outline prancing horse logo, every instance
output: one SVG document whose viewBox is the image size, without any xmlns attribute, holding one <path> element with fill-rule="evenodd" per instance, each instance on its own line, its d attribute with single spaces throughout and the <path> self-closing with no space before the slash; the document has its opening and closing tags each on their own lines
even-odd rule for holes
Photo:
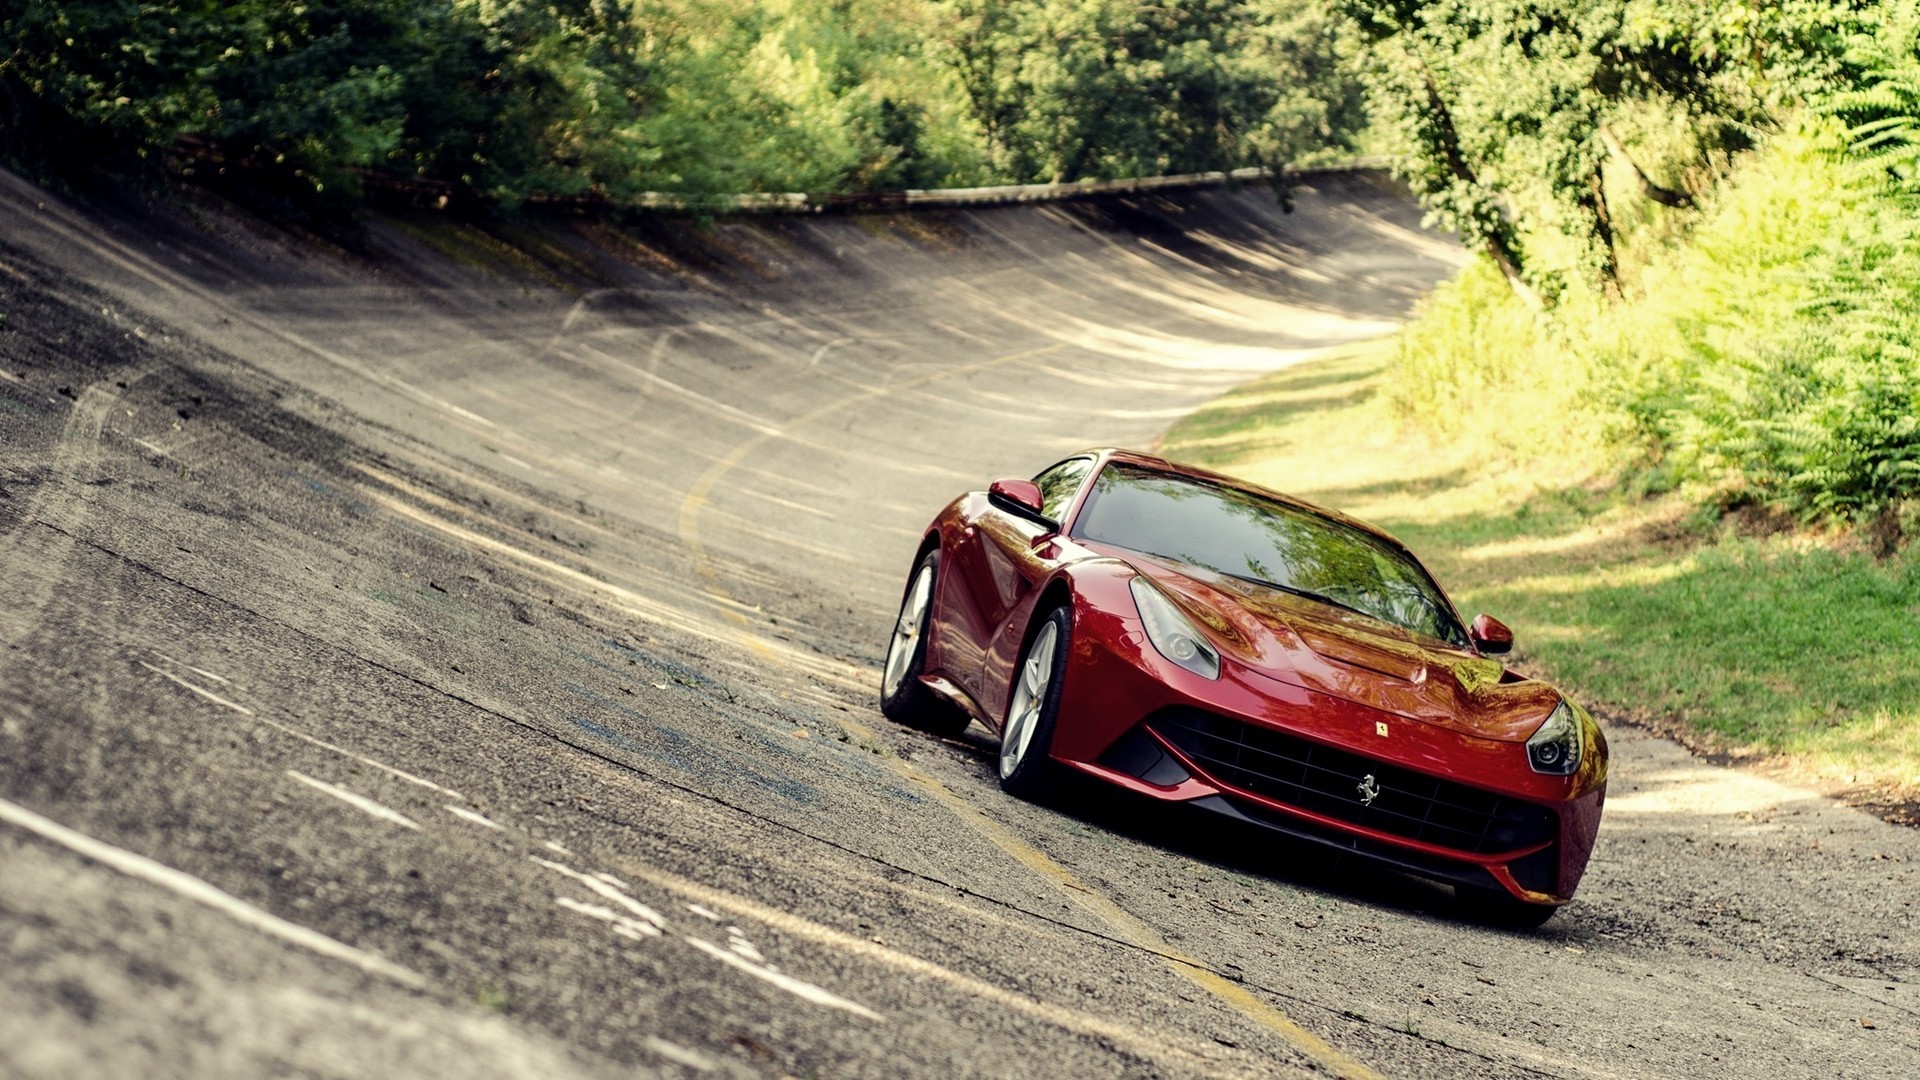
<svg viewBox="0 0 1920 1080">
<path fill-rule="evenodd" d="M 1381 790 L 1374 775 L 1368 773 L 1356 787 L 1362 806 L 1369 806 L 1380 794 Z"/>
</svg>

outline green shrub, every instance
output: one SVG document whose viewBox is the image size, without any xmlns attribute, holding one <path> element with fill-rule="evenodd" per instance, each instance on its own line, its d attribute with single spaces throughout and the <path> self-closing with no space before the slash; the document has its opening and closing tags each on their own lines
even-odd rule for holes
<svg viewBox="0 0 1920 1080">
<path fill-rule="evenodd" d="M 1816 126 L 1781 135 L 1725 188 L 1692 240 L 1648 286 L 1662 297 L 1649 306 L 1671 325 L 1676 353 L 1650 359 L 1623 386 L 1621 404 L 1654 456 L 1670 456 L 1682 473 L 1719 489 L 1722 496 L 1778 506 L 1807 518 L 1858 521 L 1877 516 L 1902 498 L 1920 494 L 1920 390 L 1911 339 L 1920 326 L 1920 235 L 1913 201 L 1877 171 L 1846 158 L 1833 128 Z"/>
<path fill-rule="evenodd" d="M 1812 120 L 1779 134 L 1742 164 L 1707 202 L 1694 229 L 1659 246 L 1635 273 L 1636 286 L 1618 303 L 1577 295 L 1538 315 L 1516 299 L 1490 264 L 1476 262 L 1422 303 L 1401 340 L 1387 398 L 1400 414 L 1439 436 L 1481 444 L 1488 456 L 1528 465 L 1593 444 L 1592 470 L 1625 473 L 1636 490 L 1659 491 L 1687 485 L 1706 504 L 1762 503 L 1811 519 L 1854 524 L 1885 516 L 1903 500 L 1920 497 L 1920 361 L 1912 344 L 1920 327 L 1920 205 L 1880 166 L 1849 157 L 1838 125 Z"/>
</svg>

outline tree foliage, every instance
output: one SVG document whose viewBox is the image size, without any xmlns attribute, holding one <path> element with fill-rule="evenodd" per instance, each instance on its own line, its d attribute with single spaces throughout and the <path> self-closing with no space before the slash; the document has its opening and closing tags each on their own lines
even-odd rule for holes
<svg viewBox="0 0 1920 1080">
<path fill-rule="evenodd" d="M 1402 343 L 1402 373 L 1389 395 L 1406 414 L 1457 436 L 1483 427 L 1513 436 L 1501 452 L 1521 459 L 1578 441 L 1600 446 L 1648 491 L 1684 487 L 1712 506 L 1758 503 L 1820 521 L 1867 525 L 1881 546 L 1920 510 L 1920 226 L 1920 4 L 1808 0 L 1715 3 L 1708 0 L 1339 0 L 1373 45 L 1368 83 L 1378 119 L 1397 136 L 1409 182 L 1437 217 L 1489 252 L 1488 264 L 1438 293 Z M 1531 312 L 1515 296 L 1531 290 L 1545 301 Z M 1516 288 L 1489 287 L 1498 264 Z"/>
<path fill-rule="evenodd" d="M 1292 161 L 1320 149 L 1346 149 L 1365 121 L 1357 85 L 1343 63 L 1341 29 L 1319 5 L 1222 0 L 943 0 L 952 21 L 948 44 L 998 170 L 1004 175 L 1058 181 L 1218 170 L 1252 163 Z"/>
<path fill-rule="evenodd" d="M 521 0 L 0 0 L 0 125 L 9 158 L 46 173 L 156 167 L 181 136 L 206 138 L 232 156 L 281 167 L 315 189 L 351 192 L 365 169 L 448 181 L 510 202 L 532 194 L 891 190 L 973 183 L 1150 174 L 1282 161 L 1349 144 L 1364 122 L 1357 85 L 1341 65 L 1339 28 L 1313 0 Z"/>
<path fill-rule="evenodd" d="M 1641 192 L 1674 206 L 1687 202 L 1687 193 L 1653 180 L 1651 171 L 1697 172 L 1746 147 L 1778 116 L 1847 80 L 1844 41 L 1870 18 L 1869 5 L 1818 0 L 1335 0 L 1371 44 L 1368 83 L 1375 117 L 1395 140 L 1405 176 L 1438 221 L 1487 251 L 1522 292 L 1550 300 L 1568 288 L 1618 288 L 1618 194 L 1609 187 L 1609 164 L 1634 176 Z M 1675 121 L 1686 134 L 1677 145 L 1636 151 L 1627 135 L 1650 115 Z M 1643 152 L 1669 153 L 1671 160 L 1643 162 Z"/>
</svg>

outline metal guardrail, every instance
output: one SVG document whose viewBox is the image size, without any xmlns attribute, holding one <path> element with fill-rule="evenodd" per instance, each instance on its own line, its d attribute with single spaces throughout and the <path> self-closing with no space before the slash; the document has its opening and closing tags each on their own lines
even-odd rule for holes
<svg viewBox="0 0 1920 1080">
<path fill-rule="evenodd" d="M 628 199 L 613 199 L 598 191 L 574 195 L 534 195 L 525 200 L 527 205 L 554 211 L 593 214 L 632 209 L 687 213 L 793 214 L 882 212 L 921 208 L 940 209 L 1070 201 L 1089 197 L 1194 190 L 1273 181 L 1274 171 L 1263 166 L 1180 175 L 1057 183 L 839 194 L 773 193 L 697 196 L 650 192 Z M 494 200 L 459 184 L 357 168 L 354 172 L 370 202 L 430 209 L 480 209 Z M 270 173 L 278 168 L 246 155 L 232 155 L 211 140 L 189 135 L 176 140 L 171 152 L 176 173 L 187 180 L 206 183 L 231 173 Z M 1322 166 L 1283 169 L 1288 179 L 1317 175 L 1385 170 L 1391 163 L 1386 157 L 1364 157 Z"/>
<path fill-rule="evenodd" d="M 821 195 L 805 193 L 753 194 L 690 199 L 665 193 L 646 193 L 633 203 L 644 208 L 676 210 L 716 209 L 753 213 L 804 213 L 882 211 L 915 208 L 955 208 L 1067 201 L 1088 197 L 1202 189 L 1273 180 L 1273 170 L 1262 166 L 1232 170 L 1178 175 L 1059 183 Z M 1386 170 L 1391 162 L 1385 157 L 1364 157 L 1322 166 L 1284 170 L 1290 179 L 1316 175 Z"/>
</svg>

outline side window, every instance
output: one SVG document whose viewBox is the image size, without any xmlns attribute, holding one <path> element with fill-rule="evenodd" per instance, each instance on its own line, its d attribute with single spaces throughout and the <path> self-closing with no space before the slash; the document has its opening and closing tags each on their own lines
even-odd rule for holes
<svg viewBox="0 0 1920 1080">
<path fill-rule="evenodd" d="M 1034 478 L 1042 493 L 1042 510 L 1045 516 L 1064 525 L 1063 519 L 1093 464 L 1092 459 L 1082 457 L 1069 459 L 1048 468 Z"/>
</svg>

